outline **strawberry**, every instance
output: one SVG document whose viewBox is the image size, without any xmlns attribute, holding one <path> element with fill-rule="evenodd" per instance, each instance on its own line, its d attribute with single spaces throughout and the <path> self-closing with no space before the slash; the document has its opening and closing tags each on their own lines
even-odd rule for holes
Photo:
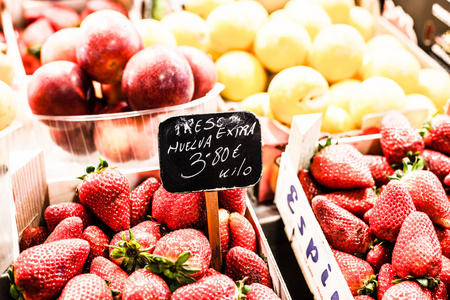
<svg viewBox="0 0 450 300">
<path fill-rule="evenodd" d="M 90 300 L 113 300 L 113 295 L 111 290 L 106 282 L 100 277 L 94 274 L 87 273 L 78 275 L 69 280 L 62 291 L 61 295 L 57 300 L 73 300 L 77 299 Z"/>
<path fill-rule="evenodd" d="M 35 246 L 20 253 L 9 272 L 11 283 L 11 287 L 10 291 L 13 298 L 17 299 L 22 296 L 25 299 L 38 299 L 42 300 L 51 299 L 55 299 L 58 297 L 66 283 L 74 276 L 81 273 L 84 263 L 89 253 L 89 243 L 81 239 L 67 239 Z"/>
<path fill-rule="evenodd" d="M 85 265 L 84 272 L 89 272 L 89 268 L 91 263 L 95 257 L 100 256 L 107 258 L 108 256 L 108 247 L 110 240 L 109 236 L 103 231 L 99 227 L 92 225 L 85 228 L 83 232 L 81 238 L 89 242 L 90 247 L 90 251 L 87 259 Z"/>
<path fill-rule="evenodd" d="M 435 226 L 435 230 L 441 247 L 442 255 L 447 256 L 445 257 L 450 258 L 450 229 L 446 229 Z"/>
<path fill-rule="evenodd" d="M 385 156 L 379 155 L 364 155 L 364 158 L 369 167 L 376 186 L 380 186 L 388 183 L 391 180 L 386 176 L 391 176 L 394 172 L 394 171 L 388 162 Z"/>
<path fill-rule="evenodd" d="M 315 196 L 326 193 L 327 189 L 319 184 L 314 178 L 309 170 L 305 169 L 302 169 L 299 171 L 297 176 L 302 186 L 302 188 L 307 198 L 309 203 L 311 203 L 311 201 Z"/>
<path fill-rule="evenodd" d="M 148 255 L 153 252 L 153 248 L 161 237 L 161 232 L 159 223 L 152 221 L 144 221 L 126 231 L 120 232 L 114 235 L 110 242 L 109 252 L 109 256 L 111 260 L 122 267 L 127 273 L 131 273 L 139 268 L 143 268 L 148 262 Z"/>
<path fill-rule="evenodd" d="M 409 192 L 413 201 L 417 211 L 421 211 L 426 213 L 434 223 L 444 228 L 450 228 L 450 202 L 441 183 L 436 175 L 429 171 L 416 169 L 420 167 L 420 160 L 414 164 L 411 171 L 407 172 L 401 179 L 401 181 Z"/>
<path fill-rule="evenodd" d="M 374 293 L 374 286 L 375 274 L 370 264 L 362 259 L 359 258 L 351 254 L 343 252 L 338 250 L 332 249 L 332 252 L 341 271 L 346 281 L 350 291 L 353 296 L 364 293 L 365 294 L 370 295 Z"/>
<path fill-rule="evenodd" d="M 367 211 L 366 212 L 363 216 L 363 219 L 366 224 L 369 224 L 370 220 L 370 217 L 373 210 L 373 208 L 372 208 Z"/>
<path fill-rule="evenodd" d="M 366 256 L 366 261 L 371 265 L 373 269 L 376 273 L 380 270 L 381 266 L 385 264 L 385 263 L 389 263 L 391 262 L 392 254 L 392 247 L 387 243 L 383 241 L 383 242 L 377 244 L 372 247 L 369 251 Z"/>
<path fill-rule="evenodd" d="M 230 249 L 236 246 L 240 246 L 254 252 L 257 252 L 256 233 L 252 225 L 249 220 L 240 214 L 236 212 L 230 214 L 229 220 L 230 236 Z"/>
<path fill-rule="evenodd" d="M 153 252 L 150 256 L 150 262 L 147 266 L 151 271 L 160 274 L 170 282 L 169 288 L 173 291 L 180 286 L 187 283 L 191 283 L 203 277 L 210 265 L 212 254 L 210 243 L 204 234 L 198 230 L 190 228 L 185 229 L 180 229 L 169 233 L 164 236 L 157 242 Z"/>
<path fill-rule="evenodd" d="M 337 205 L 347 210 L 358 217 L 362 218 L 366 211 L 372 208 L 377 200 L 377 195 L 373 188 L 366 188 L 360 189 L 346 190 L 336 191 L 326 194 L 321 195 L 329 199 Z"/>
<path fill-rule="evenodd" d="M 406 157 L 409 152 L 415 153 L 424 150 L 424 141 L 419 133 L 408 119 L 408 118 L 398 111 L 392 110 L 387 112 L 381 121 L 380 131 L 381 135 L 380 142 L 382 150 L 389 164 L 401 163 L 403 158 Z"/>
<path fill-rule="evenodd" d="M 130 220 L 130 226 L 132 227 L 145 220 L 147 216 L 151 214 L 152 201 L 155 191 L 159 188 L 160 184 L 159 180 L 154 177 L 149 177 L 131 191 L 130 196 L 131 211 Z"/>
<path fill-rule="evenodd" d="M 450 115 L 438 114 L 430 120 L 425 123 L 421 132 L 425 142 L 426 147 L 430 149 L 438 151 L 446 155 L 450 155 Z"/>
<path fill-rule="evenodd" d="M 59 240 L 77 238 L 81 238 L 83 230 L 83 225 L 82 220 L 78 217 L 68 217 L 60 222 L 56 227 L 50 234 L 44 243 L 48 243 Z"/>
<path fill-rule="evenodd" d="M 404 221 L 397 238 L 392 254 L 392 265 L 396 275 L 402 278 L 406 278 L 411 275 L 416 278 L 429 277 L 435 277 L 440 273 L 442 266 L 442 257 L 440 245 L 433 224 L 428 216 L 422 212 L 415 211 L 410 213 Z"/>
<path fill-rule="evenodd" d="M 202 278 L 196 282 L 181 287 L 176 290 L 172 295 L 171 300 L 186 300 L 190 299 L 201 300 L 217 299 L 226 300 L 232 300 L 236 299 L 237 288 L 235 283 L 232 279 L 225 275 L 221 274 L 214 275 L 208 276 Z"/>
<path fill-rule="evenodd" d="M 165 281 L 160 277 L 154 273 L 147 269 L 140 269 L 133 272 L 128 278 L 125 283 L 125 287 L 123 293 L 122 300 L 136 300 L 140 299 L 153 300 L 167 300 L 171 299 L 171 292 Z"/>
<path fill-rule="evenodd" d="M 236 212 L 244 216 L 246 210 L 247 188 L 238 188 L 234 189 L 220 190 L 218 192 L 218 199 L 220 207 L 221 207 L 227 210 L 231 213 Z"/>
<path fill-rule="evenodd" d="M 363 156 L 354 146 L 347 144 L 336 144 L 332 145 L 326 146 L 317 153 L 313 158 L 310 168 L 311 173 L 317 182 L 322 185 L 330 188 L 339 189 L 347 189 L 373 187 L 375 183 L 369 167 L 365 161 Z"/>
<path fill-rule="evenodd" d="M 247 300 L 281 300 L 281 298 L 270 288 L 264 285 L 257 283 L 253 283 L 249 285 L 249 287 L 250 291 L 245 294 Z"/>
<path fill-rule="evenodd" d="M 392 286 L 384 293 L 383 300 L 432 300 L 431 293 L 430 291 L 420 286 L 417 282 L 411 281 L 404 281 L 399 283 Z"/>
<path fill-rule="evenodd" d="M 83 180 L 77 187 L 77 193 L 82 204 L 86 206 L 102 221 L 114 231 L 118 231 L 128 229 L 130 225 L 130 192 L 128 179 L 122 173 L 115 169 L 108 168 L 108 163 L 101 159 L 97 169 L 91 166 L 86 168 L 87 174 L 79 178 Z"/>
<path fill-rule="evenodd" d="M 268 267 L 266 262 L 258 255 L 254 252 L 245 248 L 237 246 L 230 249 L 227 254 L 224 271 L 225 274 L 235 281 L 243 280 L 247 276 L 246 282 L 247 284 L 258 283 L 270 287 L 272 287 L 271 279 Z"/>
<path fill-rule="evenodd" d="M 162 184 L 155 193 L 153 198 L 152 207 L 152 216 L 159 222 L 171 230 L 175 230 L 185 228 L 200 228 L 206 223 L 206 207 L 204 194 L 195 192 L 193 193 L 171 193 L 165 190 Z"/>
<path fill-rule="evenodd" d="M 424 149 L 420 154 L 421 157 L 425 158 L 426 162 L 426 168 L 437 176 L 441 182 L 444 182 L 445 177 L 450 173 L 450 157 L 440 152 L 428 149 Z"/>
<path fill-rule="evenodd" d="M 47 227 L 43 226 L 38 226 L 34 227 L 28 227 L 24 229 L 21 236 L 19 245 L 20 249 L 20 253 L 28 248 L 44 243 L 44 242 L 47 238 L 49 234 L 49 231 Z"/>
<path fill-rule="evenodd" d="M 318 195 L 312 201 L 312 209 L 318 221 L 329 244 L 335 249 L 354 254 L 367 252 L 369 248 L 373 243 L 373 233 L 367 224 L 363 221 L 345 209 L 335 204 L 330 200 L 322 195 Z"/>
<path fill-rule="evenodd" d="M 377 298 L 378 300 L 382 299 L 384 294 L 390 287 L 394 285 L 393 281 L 396 280 L 394 269 L 390 263 L 386 263 L 381 266 L 381 267 L 378 273 L 378 278 L 377 276 L 378 281 Z"/>
<path fill-rule="evenodd" d="M 230 213 L 226 210 L 222 208 L 220 208 L 218 212 L 219 216 L 219 229 L 221 248 L 223 262 L 225 260 L 226 256 L 227 253 L 229 249 L 230 233 L 229 223 Z"/>
<path fill-rule="evenodd" d="M 83 222 L 83 229 L 93 224 L 93 222 L 90 214 L 82 204 L 74 202 L 65 202 L 51 205 L 46 208 L 44 213 L 44 217 L 46 221 L 49 232 L 53 231 L 56 226 L 63 220 L 68 217 L 78 216 Z"/>
<path fill-rule="evenodd" d="M 443 182 L 446 186 L 450 186 L 450 173 L 447 175 L 446 176 L 443 181 Z"/>
<path fill-rule="evenodd" d="M 89 272 L 96 275 L 109 282 L 110 282 L 110 288 L 118 291 L 117 299 L 122 299 L 122 293 L 125 287 L 126 279 L 130 276 L 126 272 L 122 270 L 119 266 L 108 259 L 102 256 L 98 256 L 93 259 Z"/>
<path fill-rule="evenodd" d="M 432 300 L 448 300 L 447 291 L 446 285 L 442 282 L 440 282 L 438 286 L 431 290 L 431 292 Z"/>
<path fill-rule="evenodd" d="M 412 199 L 408 191 L 399 180 L 391 180 L 384 188 L 381 193 L 378 200 L 374 206 L 369 220 L 369 224 L 375 235 L 378 239 L 386 240 L 390 242 L 395 242 L 396 240 L 402 224 L 406 217 L 412 212 L 416 210 Z"/>
<path fill-rule="evenodd" d="M 79 14 L 71 6 L 53 3 L 45 6 L 37 6 L 30 8 L 24 10 L 24 17 L 29 21 L 33 21 L 37 19 L 44 18 L 48 19 L 51 23 L 55 31 L 65 28 L 70 27 L 74 27 L 78 26 L 81 20 Z"/>
</svg>

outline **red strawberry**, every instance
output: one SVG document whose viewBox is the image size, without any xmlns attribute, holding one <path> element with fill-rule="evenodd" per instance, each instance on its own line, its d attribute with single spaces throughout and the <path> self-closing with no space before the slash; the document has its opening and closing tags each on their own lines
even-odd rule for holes
<svg viewBox="0 0 450 300">
<path fill-rule="evenodd" d="M 98 256 L 94 258 L 91 264 L 90 271 L 91 274 L 94 274 L 109 282 L 110 282 L 110 287 L 111 289 L 119 291 L 119 293 L 116 297 L 121 300 L 122 296 L 122 293 L 125 287 L 125 282 L 129 275 L 124 271 L 117 265 L 108 259 L 102 256 Z"/>
<path fill-rule="evenodd" d="M 81 238 L 89 242 L 90 248 L 90 252 L 88 257 L 86 261 L 84 271 L 89 273 L 89 268 L 91 263 L 95 257 L 100 256 L 107 258 L 108 256 L 108 247 L 110 240 L 109 236 L 98 227 L 93 225 L 87 227 L 83 232 Z"/>
<path fill-rule="evenodd" d="M 443 255 L 450 259 L 450 229 L 444 229 L 437 226 L 435 226 L 435 230 L 441 247 L 442 255 Z"/>
<path fill-rule="evenodd" d="M 257 283 L 253 283 L 249 285 L 250 291 L 245 294 L 247 300 L 281 300 L 281 298 L 270 288 L 264 285 Z"/>
<path fill-rule="evenodd" d="M 210 243 L 204 234 L 198 230 L 189 228 L 187 229 L 180 229 L 169 233 L 164 236 L 157 242 L 152 255 L 150 255 L 150 263 L 147 267 L 154 272 L 160 274 L 170 281 L 171 281 L 170 288 L 172 291 L 183 284 L 187 283 L 191 283 L 203 277 L 210 265 L 212 254 Z"/>
<path fill-rule="evenodd" d="M 416 211 L 409 214 L 404 221 L 397 238 L 392 255 L 392 265 L 397 276 L 404 278 L 408 276 L 413 276 L 417 278 L 428 277 L 435 277 L 440 273 L 442 266 L 442 257 L 440 245 L 433 224 L 430 219 L 425 213 Z"/>
<path fill-rule="evenodd" d="M 227 210 L 221 208 L 218 212 L 219 216 L 219 230 L 221 246 L 222 257 L 224 261 L 226 257 L 229 248 L 230 234 L 229 222 L 230 214 Z"/>
<path fill-rule="evenodd" d="M 371 265 L 373 269 L 376 273 L 380 270 L 381 266 L 385 264 L 385 263 L 389 263 L 391 262 L 392 254 L 392 250 L 391 246 L 384 242 L 382 242 L 375 245 L 374 245 L 372 249 L 370 249 L 366 256 L 366 261 Z"/>
<path fill-rule="evenodd" d="M 420 286 L 417 282 L 411 281 L 404 281 L 399 283 L 392 286 L 384 293 L 383 300 L 432 300 L 431 293 L 430 291 Z"/>
<path fill-rule="evenodd" d="M 68 217 L 72 217 L 76 216 L 80 218 L 83 222 L 83 229 L 93 224 L 92 219 L 90 214 L 83 205 L 75 202 L 66 202 L 62 203 L 55 204 L 48 206 L 45 210 L 44 215 L 49 231 L 53 231 L 56 226 L 63 220 Z"/>
<path fill-rule="evenodd" d="M 152 207 L 152 215 L 157 221 L 166 226 L 171 230 L 175 230 L 185 228 L 200 228 L 205 224 L 206 218 L 206 211 L 205 198 L 203 193 L 171 193 L 165 190 L 162 184 L 155 193 L 153 198 Z"/>
<path fill-rule="evenodd" d="M 363 156 L 355 147 L 348 144 L 338 144 L 326 146 L 320 150 L 314 157 L 310 167 L 311 173 L 318 183 L 329 188 L 340 189 L 347 189 L 373 187 L 375 183 L 369 167 L 365 161 Z"/>
<path fill-rule="evenodd" d="M 443 183 L 447 186 L 450 186 L 450 172 L 444 179 Z"/>
<path fill-rule="evenodd" d="M 450 157 L 440 152 L 428 149 L 424 149 L 420 154 L 420 156 L 426 159 L 426 168 L 437 176 L 441 182 L 444 182 L 445 177 L 450 173 Z"/>
<path fill-rule="evenodd" d="M 230 236 L 230 249 L 236 246 L 240 246 L 254 252 L 257 252 L 256 233 L 252 225 L 249 220 L 242 215 L 235 212 L 230 214 L 229 220 Z"/>
<path fill-rule="evenodd" d="M 448 300 L 447 291 L 446 285 L 442 282 L 440 282 L 438 286 L 431 290 L 431 292 L 432 300 Z"/>
<path fill-rule="evenodd" d="M 376 237 L 380 239 L 389 241 L 390 242 L 395 242 L 404 220 L 412 212 L 416 210 L 412 199 L 408 191 L 399 180 L 391 180 L 384 188 L 381 193 L 378 200 L 373 207 L 369 221 L 370 228 L 372 229 Z"/>
<path fill-rule="evenodd" d="M 259 283 L 266 286 L 271 287 L 272 285 L 268 267 L 265 261 L 258 255 L 252 251 L 242 247 L 237 246 L 229 249 L 226 259 L 224 273 L 228 276 L 235 281 L 243 280 L 247 276 L 246 284 Z"/>
<path fill-rule="evenodd" d="M 218 199 L 220 207 L 221 207 L 227 210 L 231 213 L 236 212 L 244 216 L 246 210 L 247 188 L 239 188 L 237 189 L 232 189 L 222 190 L 218 191 Z"/>
<path fill-rule="evenodd" d="M 380 186 L 388 183 L 391 180 L 386 176 L 391 176 L 394 172 L 394 171 L 388 162 L 385 156 L 379 155 L 364 155 L 364 158 L 369 167 L 376 186 Z"/>
<path fill-rule="evenodd" d="M 80 21 L 80 17 L 75 9 L 69 6 L 54 3 L 44 6 L 38 6 L 24 10 L 24 17 L 29 21 L 31 21 L 42 18 L 45 18 L 49 20 L 56 31 L 64 28 L 71 27 L 75 27 L 79 25 Z"/>
<path fill-rule="evenodd" d="M 375 274 L 372 268 L 369 263 L 351 254 L 336 250 L 332 248 L 332 252 L 343 275 L 346 281 L 352 295 L 355 296 L 361 293 L 368 294 L 374 293 L 373 281 L 375 278 Z"/>
<path fill-rule="evenodd" d="M 82 220 L 78 217 L 68 217 L 59 223 L 56 227 L 50 234 L 44 243 L 48 243 L 60 240 L 67 239 L 77 238 L 81 238 L 83 230 L 83 225 Z"/>
<path fill-rule="evenodd" d="M 439 180 L 436 175 L 429 171 L 421 170 L 417 170 L 415 171 L 408 172 L 402 177 L 401 181 L 409 192 L 413 201 L 417 211 L 421 211 L 426 213 L 434 223 L 444 228 L 450 228 L 450 202 L 446 194 L 442 184 Z"/>
<path fill-rule="evenodd" d="M 352 254 L 361 253 L 365 253 L 373 243 L 373 233 L 367 224 L 363 221 L 345 209 L 335 204 L 330 200 L 322 195 L 318 195 L 312 201 L 312 209 L 320 225 L 329 244 L 334 248 Z"/>
<path fill-rule="evenodd" d="M 131 273 L 139 268 L 143 268 L 148 262 L 148 255 L 153 252 L 153 248 L 161 237 L 160 224 L 154 221 L 144 221 L 133 227 L 129 230 L 120 232 L 114 235 L 110 242 L 109 255 L 110 259 L 118 265 L 120 265 L 127 273 Z"/>
<path fill-rule="evenodd" d="M 82 181 L 77 187 L 77 193 L 82 204 L 86 206 L 102 221 L 114 231 L 118 231 L 128 229 L 130 224 L 130 192 L 128 179 L 122 173 L 115 169 L 108 168 L 107 162 L 100 159 L 99 166 L 95 169 L 89 166 L 86 170 L 88 174 L 81 177 Z"/>
<path fill-rule="evenodd" d="M 376 193 L 373 188 L 367 188 L 363 189 L 344 190 L 332 192 L 327 194 L 322 194 L 322 196 L 326 197 L 339 206 L 347 210 L 358 217 L 362 218 L 367 211 L 373 207 L 378 198 Z"/>
<path fill-rule="evenodd" d="M 419 133 L 408 119 L 408 118 L 398 111 L 392 110 L 385 114 L 381 121 L 380 131 L 381 135 L 380 142 L 382 150 L 389 164 L 401 163 L 403 158 L 407 156 L 408 152 L 414 153 L 424 150 L 424 141 Z"/>
<path fill-rule="evenodd" d="M 100 277 L 94 274 L 87 273 L 78 275 L 69 280 L 62 291 L 61 295 L 57 300 L 72 300 L 76 299 L 91 300 L 113 300 L 113 295 L 111 290 L 106 282 Z"/>
<path fill-rule="evenodd" d="M 123 293 L 122 300 L 136 300 L 140 299 L 153 300 L 167 300 L 171 299 L 171 292 L 165 281 L 160 277 L 149 270 L 145 269 L 140 269 L 135 271 L 130 275 L 126 281 L 125 286 Z"/>
<path fill-rule="evenodd" d="M 427 148 L 435 150 L 441 152 L 446 155 L 450 155 L 450 115 L 441 114 L 437 114 L 434 118 L 424 124 L 423 133 L 423 137 Z"/>
<path fill-rule="evenodd" d="M 28 248 L 44 243 L 44 242 L 47 238 L 49 234 L 49 231 L 47 227 L 43 226 L 39 226 L 35 227 L 28 227 L 24 229 L 21 236 L 19 245 L 20 249 L 20 253 Z"/>
<path fill-rule="evenodd" d="M 393 281 L 396 280 L 394 269 L 390 263 L 386 263 L 381 266 L 381 267 L 378 273 L 378 278 L 377 276 L 378 282 L 377 299 L 380 300 L 382 299 L 384 294 L 390 287 L 394 285 Z"/>
<path fill-rule="evenodd" d="M 131 191 L 130 195 L 131 211 L 130 222 L 130 226 L 132 227 L 145 220 L 151 213 L 152 200 L 155 192 L 159 187 L 160 183 L 158 179 L 154 177 L 149 177 L 135 188 Z"/>
<path fill-rule="evenodd" d="M 442 268 L 440 274 L 436 277 L 439 278 L 446 286 L 447 290 L 449 290 L 450 286 L 450 259 L 444 256 L 442 256 Z"/>
<path fill-rule="evenodd" d="M 201 300 L 217 299 L 226 300 L 232 300 L 236 299 L 237 289 L 235 282 L 227 276 L 222 274 L 217 274 L 201 278 L 201 279 L 196 282 L 181 287 L 176 290 L 172 295 L 171 300 L 186 300 L 190 299 Z"/>
<path fill-rule="evenodd" d="M 74 276 L 81 273 L 84 263 L 89 253 L 89 243 L 81 239 L 67 239 L 44 244 L 29 248 L 21 253 L 14 263 L 13 268 L 9 273 L 12 284 L 10 292 L 17 300 L 19 295 L 26 299 L 38 299 L 42 300 L 51 299 L 55 299 L 58 297 L 66 283 Z"/>
<path fill-rule="evenodd" d="M 370 220 L 370 217 L 373 209 L 374 208 L 370 209 L 363 215 L 363 219 L 366 224 L 369 224 Z"/>
<path fill-rule="evenodd" d="M 302 186 L 302 188 L 307 198 L 309 203 L 311 203 L 311 201 L 315 196 L 326 193 L 327 189 L 323 187 L 315 180 L 310 171 L 306 169 L 303 169 L 298 172 L 298 178 Z"/>
</svg>

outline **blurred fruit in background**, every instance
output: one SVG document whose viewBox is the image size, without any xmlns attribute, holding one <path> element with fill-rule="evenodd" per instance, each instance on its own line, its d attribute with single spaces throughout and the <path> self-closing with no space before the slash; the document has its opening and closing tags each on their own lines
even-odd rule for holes
<svg viewBox="0 0 450 300">
<path fill-rule="evenodd" d="M 14 68 L 13 60 L 7 52 L 6 44 L 0 43 L 0 80 L 7 84 L 8 84 L 10 87 L 12 83 L 15 75 Z M 2 45 L 4 45 L 3 49 L 1 49 Z"/>
<path fill-rule="evenodd" d="M 45 40 L 41 47 L 40 56 L 41 64 L 45 64 L 52 61 L 59 60 L 63 60 L 70 61 L 77 64 L 76 47 L 77 42 L 81 36 L 81 29 L 78 27 L 68 27 L 55 32 Z"/>
<path fill-rule="evenodd" d="M 186 0 L 184 6 L 186 11 L 188 11 L 196 14 L 200 16 L 201 18 L 206 19 L 210 12 L 216 8 L 226 3 L 230 3 L 236 0 Z"/>
<path fill-rule="evenodd" d="M 450 98 L 450 75 L 444 71 L 428 68 L 423 68 L 419 73 L 419 79 L 417 92 L 426 96 L 431 100 L 436 107 L 439 113 L 444 113 L 444 107 Z"/>
<path fill-rule="evenodd" d="M 349 112 L 350 112 L 350 102 L 351 96 L 356 87 L 362 82 L 357 79 L 345 79 L 334 83 L 330 87 L 330 100 L 329 105 L 337 106 Z"/>
<path fill-rule="evenodd" d="M 360 32 L 366 42 L 367 41 L 374 37 L 375 31 L 375 17 L 366 9 L 362 7 L 358 6 L 353 6 L 350 8 L 350 12 L 348 24 L 356 28 Z"/>
<path fill-rule="evenodd" d="M 259 92 L 261 93 L 256 93 L 249 96 L 242 100 L 240 104 L 240 106 L 243 110 L 247 110 L 252 112 L 259 116 L 268 117 L 266 118 L 274 119 L 273 113 L 272 112 L 270 108 L 270 97 L 269 93 L 265 92 Z"/>
<path fill-rule="evenodd" d="M 406 104 L 409 109 L 426 109 L 428 112 L 427 118 L 430 118 L 436 114 L 437 112 L 436 106 L 434 104 L 428 97 L 421 94 L 415 93 L 410 94 L 406 95 Z"/>
<path fill-rule="evenodd" d="M 0 80 L 0 130 L 2 130 L 10 125 L 13 121 L 16 115 L 16 110 L 13 92 L 12 88 L 6 83 Z"/>
<path fill-rule="evenodd" d="M 177 41 L 174 35 L 171 30 L 162 24 L 158 20 L 154 19 L 140 19 L 133 22 L 144 43 L 144 47 L 148 47 L 155 44 L 162 44 L 174 47 L 177 46 Z"/>
<path fill-rule="evenodd" d="M 339 23 L 347 24 L 349 19 L 350 13 L 350 8 L 355 5 L 355 0 L 307 0 L 314 3 L 316 3 L 321 6 L 328 14 L 333 24 L 341 24 Z"/>
</svg>

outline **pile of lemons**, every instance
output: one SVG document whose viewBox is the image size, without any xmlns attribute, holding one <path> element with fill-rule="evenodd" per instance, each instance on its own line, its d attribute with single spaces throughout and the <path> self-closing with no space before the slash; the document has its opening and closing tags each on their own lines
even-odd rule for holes
<svg viewBox="0 0 450 300">
<path fill-rule="evenodd" d="M 392 109 L 425 108 L 431 115 L 437 112 L 443 112 L 443 108 L 450 96 L 450 77 L 447 72 L 422 67 L 419 61 L 395 36 L 387 34 L 376 34 L 376 17 L 364 8 L 356 5 L 353 0 L 187 0 L 183 10 L 171 12 L 158 21 L 152 20 L 138 20 L 138 29 L 142 32 L 146 45 L 157 42 L 175 45 L 191 45 L 209 53 L 217 66 L 219 81 L 226 86 L 221 95 L 226 100 L 238 102 L 240 107 L 261 116 L 269 117 L 289 126 L 294 115 L 323 112 L 322 131 L 337 133 L 360 128 L 363 116 Z"/>
</svg>

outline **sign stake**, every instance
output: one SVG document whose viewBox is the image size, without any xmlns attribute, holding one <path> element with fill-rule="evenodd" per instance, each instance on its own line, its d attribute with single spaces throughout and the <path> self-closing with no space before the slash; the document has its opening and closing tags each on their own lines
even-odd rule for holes
<svg viewBox="0 0 450 300">
<path fill-rule="evenodd" d="M 218 194 L 216 190 L 211 192 L 205 192 L 206 205 L 207 211 L 207 217 L 208 235 L 211 246 L 212 254 L 211 267 L 220 272 L 221 272 L 222 268 L 222 256 L 220 238 L 219 225 L 218 202 Z"/>
</svg>

